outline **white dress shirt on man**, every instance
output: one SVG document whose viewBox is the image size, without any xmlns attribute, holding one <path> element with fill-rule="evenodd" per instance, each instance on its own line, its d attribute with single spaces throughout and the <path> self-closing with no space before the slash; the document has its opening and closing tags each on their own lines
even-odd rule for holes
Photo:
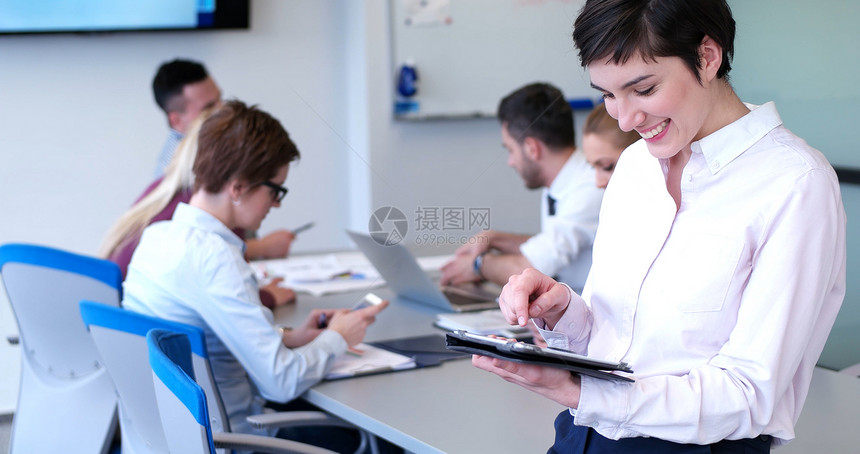
<svg viewBox="0 0 860 454">
<path fill-rule="evenodd" d="M 596 187 L 594 172 L 582 153 L 577 151 L 571 155 L 549 187 L 543 189 L 541 211 L 541 232 L 530 238 L 520 246 L 520 251 L 538 271 L 551 276 L 557 276 L 559 280 L 566 283 L 579 292 L 582 289 L 591 266 L 592 256 L 592 246 L 597 228 L 599 212 L 604 190 Z M 555 214 L 550 216 L 547 196 L 553 197 L 556 201 Z"/>
</svg>

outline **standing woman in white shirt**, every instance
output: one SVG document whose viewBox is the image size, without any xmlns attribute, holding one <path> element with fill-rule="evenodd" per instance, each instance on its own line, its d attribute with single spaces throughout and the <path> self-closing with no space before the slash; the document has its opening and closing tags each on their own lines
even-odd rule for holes
<svg viewBox="0 0 860 454">
<path fill-rule="evenodd" d="M 794 438 L 794 427 L 804 403 L 814 367 L 844 298 L 845 288 L 845 218 L 837 177 L 824 156 L 784 127 L 772 102 L 759 106 L 742 103 L 728 81 L 736 25 L 725 0 L 588 0 L 574 23 L 573 39 L 595 88 L 604 94 L 607 110 L 624 130 L 635 130 L 643 137 L 622 154 L 603 201 L 590 274 L 582 296 L 532 269 L 511 278 L 501 295 L 500 305 L 510 322 L 522 325 L 534 318 L 548 344 L 607 360 L 627 362 L 635 372 L 633 384 L 576 376 L 560 369 L 529 366 L 477 356 L 472 363 L 568 407 L 556 420 L 556 441 L 549 453 L 729 452 L 768 453 L 772 444 L 783 444 Z"/>
<path fill-rule="evenodd" d="M 125 282 L 123 306 L 127 309 L 200 327 L 205 333 L 214 376 L 234 432 L 253 432 L 245 417 L 262 412 L 265 401 L 288 402 L 321 380 L 330 368 L 335 358 L 363 339 L 367 327 L 386 304 L 359 310 L 314 310 L 303 324 L 288 330 L 275 326 L 272 312 L 261 303 L 254 273 L 244 257 L 245 242 L 232 231 L 237 228 L 256 230 L 271 208 L 279 206 L 288 189 L 284 187 L 290 163 L 299 157 L 298 150 L 280 123 L 268 114 L 238 101 L 229 101 L 217 109 L 201 126 L 194 166 L 194 192 L 189 202 L 178 204 L 171 220 L 154 223 L 145 229 L 131 260 Z M 317 324 L 323 312 L 329 321 L 326 327 Z"/>
</svg>

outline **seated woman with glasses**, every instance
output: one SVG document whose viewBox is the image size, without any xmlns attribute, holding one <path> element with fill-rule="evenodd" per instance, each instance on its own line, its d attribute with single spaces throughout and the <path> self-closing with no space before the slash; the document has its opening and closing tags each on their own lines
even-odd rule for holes
<svg viewBox="0 0 860 454">
<path fill-rule="evenodd" d="M 272 207 L 278 207 L 287 189 L 283 187 L 291 162 L 299 157 L 299 152 L 280 123 L 268 114 L 238 101 L 231 101 L 218 108 L 200 127 L 197 154 L 193 167 L 195 177 L 194 190 L 189 203 L 179 203 L 171 220 L 153 224 L 145 229 L 129 265 L 124 291 L 123 306 L 129 310 L 200 327 L 206 335 L 214 375 L 234 432 L 254 432 L 245 420 L 248 415 L 261 413 L 265 399 L 282 403 L 291 400 L 322 379 L 338 356 L 363 340 L 367 328 L 387 303 L 359 310 L 314 310 L 302 324 L 290 330 L 275 326 L 272 312 L 261 304 L 254 272 L 244 258 L 245 243 L 232 229 L 257 229 Z M 328 321 L 327 327 L 317 325 L 323 314 Z"/>
<path fill-rule="evenodd" d="M 212 113 L 211 109 L 201 113 L 189 128 L 184 138 L 179 145 L 163 176 L 154 182 L 147 188 L 130 209 L 123 214 L 110 229 L 99 250 L 99 255 L 117 264 L 125 278 L 130 260 L 138 244 L 143 230 L 153 223 L 171 219 L 175 210 L 179 203 L 188 203 L 193 193 L 194 177 L 192 168 L 197 152 L 197 140 L 201 125 Z M 245 238 L 246 246 L 245 256 L 249 259 L 282 258 L 288 254 L 291 243 L 295 236 L 292 232 L 285 230 L 277 230 L 261 238 L 246 238 L 246 231 L 241 228 L 235 228 L 234 233 L 241 238 Z M 272 308 L 295 301 L 295 293 L 291 289 L 279 286 L 283 278 L 276 278 L 260 289 L 260 299 L 266 307 Z"/>
</svg>

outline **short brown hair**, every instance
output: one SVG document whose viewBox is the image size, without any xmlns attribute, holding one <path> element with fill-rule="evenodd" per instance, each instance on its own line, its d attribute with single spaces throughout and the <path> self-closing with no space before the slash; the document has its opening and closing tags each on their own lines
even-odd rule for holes
<svg viewBox="0 0 860 454">
<path fill-rule="evenodd" d="M 610 141 L 612 145 L 621 150 L 625 149 L 630 145 L 639 140 L 640 135 L 633 130 L 626 132 L 621 129 L 616 119 L 612 118 L 608 113 L 604 103 L 600 103 L 591 111 L 585 121 L 583 128 L 583 136 L 589 134 L 596 134 Z"/>
<path fill-rule="evenodd" d="M 210 193 L 219 193 L 230 180 L 239 179 L 254 185 L 269 180 L 275 176 L 280 168 L 299 158 L 299 151 L 280 122 L 267 113 L 254 106 L 248 106 L 239 100 L 232 100 L 225 103 L 212 114 L 203 124 L 200 130 L 198 142 L 198 152 L 193 168 L 195 176 L 195 191 L 201 188 Z"/>
<path fill-rule="evenodd" d="M 722 62 L 717 74 L 718 79 L 727 77 L 731 67 L 730 63 L 733 56 L 736 25 L 729 6 L 725 0 L 588 0 L 580 12 L 574 24 L 573 38 L 575 46 L 579 51 L 581 66 L 586 67 L 596 60 L 611 60 L 614 64 L 625 63 L 632 57 L 637 55 L 650 60 L 660 57 L 679 57 L 701 84 L 700 72 L 701 66 L 699 47 L 707 35 L 723 48 Z"/>
</svg>

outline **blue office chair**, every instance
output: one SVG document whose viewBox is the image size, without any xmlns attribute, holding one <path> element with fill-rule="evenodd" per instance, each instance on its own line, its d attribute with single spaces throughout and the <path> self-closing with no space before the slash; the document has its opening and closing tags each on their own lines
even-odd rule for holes
<svg viewBox="0 0 860 454">
<path fill-rule="evenodd" d="M 40 246 L 20 244 L 0 245 L 0 276 L 16 319 L 20 335 L 22 361 L 19 397 L 13 424 L 9 453 L 26 454 L 38 452 L 105 453 L 109 451 L 117 423 L 116 398 L 111 380 L 101 363 L 95 346 L 81 321 L 78 305 L 80 300 L 86 299 L 117 307 L 121 299 L 121 273 L 116 265 L 108 261 Z"/>
<path fill-rule="evenodd" d="M 146 336 L 154 390 L 166 441 L 170 452 L 196 454 L 210 454 L 215 452 L 215 448 L 206 398 L 202 389 L 194 379 L 194 370 L 191 363 L 191 344 L 186 334 L 165 330 L 153 329 Z M 277 438 L 242 435 L 246 440 L 257 439 L 265 443 L 252 448 L 259 452 L 282 453 L 331 454 L 329 450 Z M 248 449 L 248 445 L 237 445 L 233 448 Z"/>
<path fill-rule="evenodd" d="M 153 317 L 116 307 L 112 307 L 83 300 L 80 304 L 80 314 L 97 347 L 102 361 L 113 381 L 119 401 L 119 418 L 123 454 L 164 453 L 168 450 L 151 380 L 152 375 L 145 335 L 150 330 L 156 328 L 187 334 L 190 341 L 195 374 L 206 392 L 209 407 L 213 409 L 210 420 L 211 429 L 216 433 L 229 431 L 229 425 L 225 425 L 225 412 L 208 364 L 208 356 L 203 331 L 196 327 Z"/>
<path fill-rule="evenodd" d="M 204 333 L 197 327 L 153 317 L 119 308 L 83 301 L 80 306 L 81 315 L 100 352 L 102 360 L 113 380 L 119 399 L 123 454 L 160 453 L 169 450 L 155 400 L 145 334 L 152 329 L 159 329 L 186 334 L 190 346 L 192 369 L 197 382 L 204 391 L 207 401 L 209 423 L 216 449 L 261 449 L 272 444 L 270 437 L 252 437 L 242 434 L 230 433 L 230 425 L 211 371 Z M 292 426 L 327 426 L 350 427 L 347 423 L 321 412 L 285 412 L 266 415 L 255 415 L 250 418 L 268 417 L 268 423 L 256 425 L 262 429 Z M 318 452 L 316 447 L 294 443 L 291 452 Z M 300 451 L 295 446 L 305 446 L 312 449 Z"/>
</svg>

